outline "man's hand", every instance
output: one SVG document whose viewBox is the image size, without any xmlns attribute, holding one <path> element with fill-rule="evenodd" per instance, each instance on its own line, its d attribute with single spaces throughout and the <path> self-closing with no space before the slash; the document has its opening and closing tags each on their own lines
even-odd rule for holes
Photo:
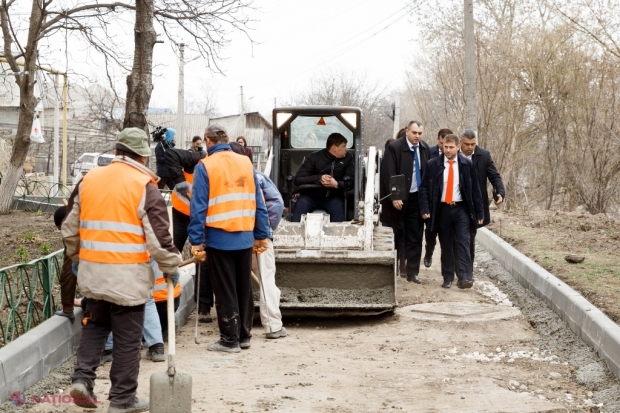
<svg viewBox="0 0 620 413">
<path fill-rule="evenodd" d="M 428 214 L 423 214 L 422 217 L 425 221 L 427 219 L 430 218 L 430 214 L 426 213 Z"/>
<path fill-rule="evenodd" d="M 328 175 L 322 175 L 321 180 L 321 184 L 326 187 L 331 188 L 335 188 L 339 187 L 337 182 L 332 176 Z"/>
<path fill-rule="evenodd" d="M 193 256 L 195 260 L 202 262 L 206 261 L 206 252 L 204 249 L 203 245 L 195 245 L 197 246 L 192 246 L 191 250 L 192 256 Z"/>
<path fill-rule="evenodd" d="M 401 200 L 395 200 L 397 201 L 392 201 L 394 208 L 398 209 L 396 210 L 401 210 L 403 206 L 403 201 Z"/>
<path fill-rule="evenodd" d="M 497 195 L 497 200 L 494 200 L 495 205 L 499 205 L 503 203 L 503 197 L 501 195 Z"/>
<path fill-rule="evenodd" d="M 482 225 L 484 221 L 485 220 L 481 219 L 477 221 L 478 225 Z"/>
<path fill-rule="evenodd" d="M 72 324 L 74 323 L 75 319 L 75 317 L 74 312 L 69 312 L 69 313 L 62 311 L 58 311 L 54 313 L 56 314 L 54 315 L 65 317 L 69 319 Z"/>
<path fill-rule="evenodd" d="M 254 253 L 261 254 L 267 250 L 269 245 L 266 239 L 264 240 L 256 240 L 254 241 L 254 245 L 252 251 Z"/>
<path fill-rule="evenodd" d="M 188 192 L 190 188 L 190 184 L 186 181 L 182 181 L 184 182 L 177 183 L 175 186 L 174 190 L 175 190 L 181 195 L 184 197 L 189 199 Z"/>
</svg>

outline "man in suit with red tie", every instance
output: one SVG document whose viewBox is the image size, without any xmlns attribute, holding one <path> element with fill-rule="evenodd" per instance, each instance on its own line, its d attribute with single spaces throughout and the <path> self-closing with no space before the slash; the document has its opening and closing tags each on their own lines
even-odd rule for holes
<svg viewBox="0 0 620 413">
<path fill-rule="evenodd" d="M 462 289 L 473 287 L 472 269 L 470 250 L 470 227 L 482 225 L 484 218 L 484 212 L 481 193 L 475 170 L 472 161 L 459 154 L 459 139 L 456 135 L 450 134 L 444 138 L 443 155 L 429 160 L 425 171 L 420 189 L 420 209 L 423 219 L 430 219 L 431 230 L 437 231 L 441 248 L 441 268 L 443 279 L 442 288 L 450 288 L 454 279 L 455 265 L 459 278 L 457 286 Z"/>
</svg>

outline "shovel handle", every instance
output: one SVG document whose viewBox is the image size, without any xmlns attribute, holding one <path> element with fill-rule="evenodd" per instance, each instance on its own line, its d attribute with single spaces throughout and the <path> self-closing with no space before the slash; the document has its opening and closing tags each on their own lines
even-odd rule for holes
<svg viewBox="0 0 620 413">
<path fill-rule="evenodd" d="M 167 309 L 168 331 L 168 375 L 173 376 L 175 372 L 175 364 L 174 360 L 175 352 L 175 333 L 174 304 L 174 286 L 173 281 L 171 276 L 167 276 Z"/>
</svg>

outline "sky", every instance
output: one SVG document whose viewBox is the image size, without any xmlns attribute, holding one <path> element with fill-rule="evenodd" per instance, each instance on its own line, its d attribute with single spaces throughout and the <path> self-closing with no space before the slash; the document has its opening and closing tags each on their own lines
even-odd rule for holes
<svg viewBox="0 0 620 413">
<path fill-rule="evenodd" d="M 255 21 L 251 23 L 249 32 L 254 44 L 242 33 L 230 33 L 231 42 L 222 52 L 219 66 L 223 74 L 213 74 L 206 68 L 202 57 L 185 64 L 185 101 L 199 101 L 207 89 L 212 90 L 220 116 L 241 113 L 240 85 L 243 89 L 246 111 L 259 111 L 269 117 L 275 101 L 279 105 L 294 98 L 295 94 L 307 90 L 311 79 L 329 71 L 348 71 L 365 76 L 369 82 L 377 82 L 388 91 L 403 87 L 407 65 L 411 64 L 416 47 L 414 23 L 409 0 L 314 0 L 310 1 L 256 0 L 254 4 L 258 9 L 250 15 Z M 178 59 L 168 43 L 156 46 L 156 65 L 151 107 L 170 107 L 176 110 L 178 93 Z M 196 52 L 186 52 L 186 61 L 198 56 Z"/>
<path fill-rule="evenodd" d="M 243 86 L 245 107 L 246 112 L 259 111 L 269 119 L 275 102 L 279 105 L 290 102 L 299 94 L 308 91 L 311 79 L 329 72 L 351 72 L 390 92 L 404 87 L 408 67 L 415 63 L 417 51 L 415 17 L 412 13 L 412 3 L 427 3 L 427 0 L 253 0 L 254 9 L 247 12 L 252 21 L 247 32 L 254 42 L 241 32 L 232 32 L 227 36 L 230 42 L 221 52 L 218 64 L 222 73 L 214 73 L 206 67 L 205 60 L 194 51 L 186 50 L 185 81 L 186 113 L 194 103 L 205 101 L 206 93 L 213 96 L 218 114 L 223 116 L 237 114 L 241 111 L 240 87 Z M 102 58 L 82 41 L 72 37 L 66 42 L 61 31 L 55 37 L 44 39 L 40 45 L 42 56 L 38 63 L 63 71 L 69 68 L 70 80 L 86 86 L 87 79 L 96 79 L 103 85 L 108 84 Z M 150 107 L 177 109 L 179 76 L 177 49 L 170 40 L 164 38 L 164 44 L 155 44 L 153 78 L 154 87 Z M 126 14 L 118 18 L 114 30 L 126 54 L 133 54 L 133 15 Z M 29 1 L 20 0 L 13 12 L 22 37 L 26 34 L 29 21 Z M 117 69 L 110 73 L 118 93 L 124 98 L 126 74 Z M 175 42 L 191 42 L 190 36 L 176 37 Z"/>
</svg>

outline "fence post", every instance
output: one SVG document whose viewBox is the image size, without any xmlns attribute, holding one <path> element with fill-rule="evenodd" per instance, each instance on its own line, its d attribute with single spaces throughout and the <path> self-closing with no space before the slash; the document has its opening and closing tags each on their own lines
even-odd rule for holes
<svg viewBox="0 0 620 413">
<path fill-rule="evenodd" d="M 52 317 L 53 311 L 53 295 L 52 290 L 53 280 L 51 279 L 52 275 L 51 267 L 50 262 L 51 258 L 47 257 L 49 258 L 42 260 L 43 274 L 42 273 L 43 301 L 43 320 L 48 319 Z"/>
</svg>

